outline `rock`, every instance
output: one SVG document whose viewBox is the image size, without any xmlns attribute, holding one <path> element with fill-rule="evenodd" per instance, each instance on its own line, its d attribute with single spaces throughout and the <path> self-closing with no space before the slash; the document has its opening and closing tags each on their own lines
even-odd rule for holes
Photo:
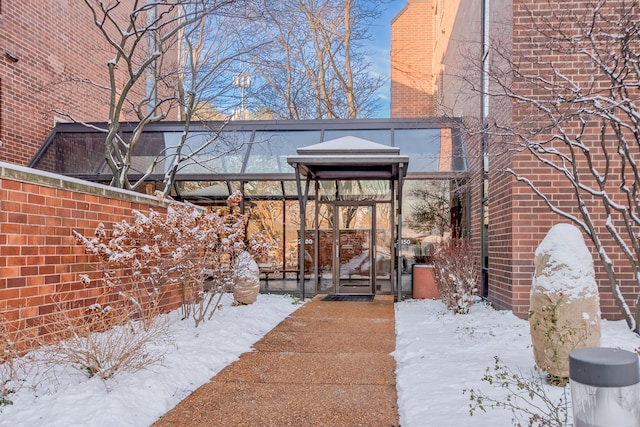
<svg viewBox="0 0 640 427">
<path fill-rule="evenodd" d="M 235 272 L 235 282 L 233 288 L 233 293 L 236 303 L 241 304 L 251 304 L 256 301 L 260 289 L 259 274 L 259 267 L 249 252 L 241 252 L 236 259 Z"/>
<path fill-rule="evenodd" d="M 568 354 L 576 348 L 600 346 L 600 313 L 598 288 L 596 283 L 592 257 L 578 228 L 569 224 L 558 224 L 553 227 L 537 248 L 534 260 L 535 270 L 531 289 L 529 319 L 535 361 L 539 368 L 556 377 L 568 378 Z"/>
</svg>

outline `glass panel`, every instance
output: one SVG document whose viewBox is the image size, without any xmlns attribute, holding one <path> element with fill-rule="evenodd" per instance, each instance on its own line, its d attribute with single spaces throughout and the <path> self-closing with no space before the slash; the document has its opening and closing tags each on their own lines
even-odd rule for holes
<svg viewBox="0 0 640 427">
<path fill-rule="evenodd" d="M 449 189 L 451 184 L 447 181 L 433 180 L 429 181 L 417 180 L 406 180 L 403 189 L 403 214 L 404 220 L 402 230 L 402 254 L 404 259 L 403 266 L 403 273 L 410 274 L 412 265 L 416 263 L 429 263 L 432 244 L 450 235 L 450 224 L 451 214 Z"/>
<path fill-rule="evenodd" d="M 271 273 L 280 272 L 283 270 L 284 256 L 283 246 L 285 230 L 284 221 L 284 203 L 280 200 L 276 201 L 251 201 L 251 214 L 247 229 L 247 234 L 250 239 L 251 233 L 259 232 L 265 235 L 268 240 L 276 241 L 276 247 L 272 249 L 267 257 L 256 260 L 261 270 Z"/>
<path fill-rule="evenodd" d="M 284 237 L 283 241 L 284 261 L 285 269 L 294 272 L 298 270 L 299 262 L 299 247 L 300 223 L 299 206 L 298 201 L 291 200 L 285 202 L 284 227 Z M 306 225 L 305 260 L 305 276 L 309 276 L 313 271 L 313 262 L 315 250 L 314 239 L 313 227 L 314 204 L 308 202 L 305 220 Z"/>
<path fill-rule="evenodd" d="M 285 202 L 284 231 L 283 247 L 284 257 L 284 264 L 286 269 L 293 270 L 298 269 L 299 262 L 298 255 L 298 238 L 300 227 L 299 205 L 297 201 L 287 201 Z"/>
<path fill-rule="evenodd" d="M 379 130 L 353 130 L 346 129 L 342 130 L 325 130 L 324 137 L 324 141 L 328 141 L 347 136 L 353 136 L 374 142 L 386 145 L 391 145 L 391 139 L 390 135 L 391 133 L 389 129 Z"/>
<path fill-rule="evenodd" d="M 298 194 L 297 185 L 295 181 L 283 181 L 284 187 L 285 195 L 290 196 L 296 196 L 297 198 Z M 311 183 L 311 189 L 310 187 L 309 192 L 310 196 L 312 194 L 314 190 L 313 183 Z M 302 191 L 304 192 L 304 185 L 305 185 L 304 181 L 300 183 L 303 185 Z"/>
<path fill-rule="evenodd" d="M 281 181 L 249 181 L 244 184 L 244 193 L 247 197 L 256 196 L 277 196 L 281 197 L 283 193 Z"/>
<path fill-rule="evenodd" d="M 319 268 L 319 275 L 318 292 L 327 293 L 331 293 L 337 291 L 334 285 L 333 268 L 333 262 L 334 256 L 333 252 L 334 244 L 333 234 L 334 218 L 334 214 L 333 205 L 330 204 L 320 203 L 318 207 L 318 228 L 319 250 L 318 264 Z"/>
<path fill-rule="evenodd" d="M 337 199 L 336 181 L 320 181 L 319 192 L 319 199 L 323 201 L 333 201 Z"/>
<path fill-rule="evenodd" d="M 463 142 L 463 134 L 458 130 L 444 128 L 441 129 L 440 152 L 439 171 L 466 171 L 467 169 L 465 148 Z"/>
<path fill-rule="evenodd" d="M 111 172 L 105 163 L 104 154 L 104 146 L 105 136 L 101 133 L 56 133 L 53 138 L 52 143 L 38 160 L 34 167 L 40 170 L 62 174 L 105 174 L 111 177 Z"/>
<path fill-rule="evenodd" d="M 390 188 L 390 182 L 386 180 L 342 180 L 338 181 L 320 181 L 320 198 L 324 201 L 333 201 L 337 200 L 346 201 L 387 201 L 391 199 Z"/>
<path fill-rule="evenodd" d="M 391 260 L 392 236 L 391 229 L 392 231 L 391 203 L 378 203 L 376 206 L 376 251 L 375 256 L 376 268 L 375 272 L 376 276 L 375 280 L 376 290 L 385 293 L 392 293 L 391 284 Z"/>
<path fill-rule="evenodd" d="M 190 199 L 193 198 L 222 198 L 226 199 L 230 194 L 229 188 L 226 181 L 180 181 L 175 183 L 178 190 L 178 194 L 182 197 Z"/>
<path fill-rule="evenodd" d="M 105 161 L 104 154 L 105 135 L 101 133 L 59 133 L 55 135 L 52 145 L 40 159 L 35 167 L 42 170 L 69 175 L 105 175 L 110 178 L 112 174 Z M 131 160 L 131 175 L 145 173 L 163 151 L 163 134 L 159 132 L 145 132 L 141 136 L 133 152 Z M 164 174 L 165 162 L 161 159 L 154 168 L 154 173 Z M 125 142 L 130 139 L 132 133 L 122 133 Z"/>
<path fill-rule="evenodd" d="M 354 201 L 361 200 L 390 200 L 390 182 L 386 180 L 363 180 L 359 181 L 338 181 L 338 194 L 339 200 L 343 200 L 347 201 L 354 200 Z"/>
<path fill-rule="evenodd" d="M 371 254 L 372 206 L 338 206 L 338 238 L 337 257 L 339 264 L 339 293 L 356 292 L 366 292 L 370 291 L 372 269 L 371 260 Z"/>
<path fill-rule="evenodd" d="M 149 168 L 153 165 L 157 158 L 161 158 L 153 169 L 153 174 L 164 174 L 166 170 L 170 165 L 170 161 L 162 160 L 162 154 L 164 150 L 163 133 L 159 132 L 143 132 L 134 149 L 131 159 L 131 170 L 133 174 L 137 173 L 141 174 L 146 173 Z M 129 140 L 133 134 L 130 133 L 123 133 L 123 140 Z"/>
<path fill-rule="evenodd" d="M 468 171 L 467 158 L 466 147 L 464 143 L 464 135 L 462 131 L 458 129 L 453 129 L 451 137 L 452 139 L 452 152 L 451 169 L 455 171 Z"/>
<path fill-rule="evenodd" d="M 182 160 L 178 175 L 215 173 L 220 174 L 236 174 L 240 173 L 249 141 L 251 137 L 251 132 L 224 132 L 215 137 L 215 133 L 201 132 L 194 132 L 189 135 L 182 150 L 182 156 L 192 156 L 194 158 Z M 167 155 L 174 155 L 181 138 L 182 132 L 165 132 L 164 137 Z"/>
<path fill-rule="evenodd" d="M 302 147 L 320 142 L 320 131 L 312 131 L 264 132 L 258 131 L 255 135 L 244 173 L 294 173 L 294 169 L 287 163 L 286 158 L 292 155 L 296 155 L 297 148 Z"/>
<path fill-rule="evenodd" d="M 410 156 L 407 172 L 434 172 L 440 170 L 440 129 L 395 129 L 394 145 L 400 148 L 400 154 L 406 155 Z M 450 162 L 449 162 L 445 171 L 450 171 Z"/>
</svg>

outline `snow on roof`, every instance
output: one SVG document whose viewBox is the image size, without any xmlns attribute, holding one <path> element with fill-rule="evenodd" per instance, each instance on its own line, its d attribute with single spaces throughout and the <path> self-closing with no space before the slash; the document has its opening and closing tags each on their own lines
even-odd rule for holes
<svg viewBox="0 0 640 427">
<path fill-rule="evenodd" d="M 397 147 L 393 147 L 381 144 L 353 136 L 343 137 L 316 144 L 304 147 L 297 148 L 298 154 L 306 155 L 317 154 L 364 154 L 397 155 L 401 150 Z"/>
</svg>

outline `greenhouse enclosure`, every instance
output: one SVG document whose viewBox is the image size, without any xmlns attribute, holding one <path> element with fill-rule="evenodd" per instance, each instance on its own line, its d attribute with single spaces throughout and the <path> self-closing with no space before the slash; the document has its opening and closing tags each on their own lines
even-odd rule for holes
<svg viewBox="0 0 640 427">
<path fill-rule="evenodd" d="M 178 122 L 164 122 L 147 125 L 132 158 L 131 180 L 145 178 L 140 191 L 151 193 L 161 188 L 166 173 L 180 152 L 179 168 L 169 195 L 176 200 L 187 201 L 213 209 L 225 205 L 226 198 L 237 189 L 243 193 L 243 210 L 250 210 L 249 232 L 259 230 L 279 243 L 267 259 L 259 260 L 262 292 L 293 293 L 305 296 L 329 293 L 395 294 L 399 297 L 411 292 L 412 265 L 427 260 L 431 243 L 452 235 L 465 237 L 469 227 L 467 179 L 467 155 L 460 121 L 452 119 L 354 119 L 344 120 L 211 122 L 192 124 L 184 146 L 177 149 L 185 126 Z M 30 164 L 34 168 L 86 180 L 109 184 L 112 174 L 104 159 L 104 124 L 59 123 Z M 448 227 L 424 221 L 424 209 L 438 210 L 436 217 L 446 216 Z M 424 199 L 432 187 L 445 205 L 424 204 Z M 121 124 L 121 136 L 126 141 L 134 125 Z"/>
</svg>

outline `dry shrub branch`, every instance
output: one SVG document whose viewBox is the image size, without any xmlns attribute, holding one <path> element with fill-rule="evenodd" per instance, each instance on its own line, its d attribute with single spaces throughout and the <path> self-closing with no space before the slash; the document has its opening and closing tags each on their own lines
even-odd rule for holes
<svg viewBox="0 0 640 427">
<path fill-rule="evenodd" d="M 29 370 L 27 362 L 22 356 L 25 348 L 27 348 L 29 339 L 24 334 L 21 328 L 13 323 L 8 321 L 4 316 L 0 316 L 0 406 L 13 403 L 8 396 L 22 387 L 22 382 L 27 375 Z"/>
<path fill-rule="evenodd" d="M 432 254 L 436 283 L 441 299 L 449 309 L 458 314 L 466 314 L 475 300 L 478 290 L 478 283 L 479 275 L 477 266 L 474 261 L 470 245 L 466 240 L 458 239 L 454 239 L 436 244 Z"/>
<path fill-rule="evenodd" d="M 87 309 L 71 309 L 70 307 L 57 304 L 53 327 L 57 336 L 63 338 L 55 344 L 43 347 L 42 359 L 44 364 L 70 366 L 81 371 L 89 378 L 96 376 L 104 380 L 111 378 L 120 373 L 138 371 L 153 365 L 161 363 L 168 347 L 172 342 L 168 331 L 169 321 L 167 316 L 155 316 L 144 321 L 134 319 L 137 313 L 131 306 L 123 306 L 118 309 L 96 304 Z"/>
<path fill-rule="evenodd" d="M 171 203 L 167 209 L 167 214 L 163 215 L 151 209 L 148 216 L 136 210 L 133 224 L 124 220 L 114 224 L 110 235 L 102 223 L 97 227 L 94 238 L 87 238 L 76 232 L 75 236 L 88 252 L 97 256 L 102 260 L 104 268 L 103 279 L 108 294 L 118 296 L 137 313 L 138 318 L 148 320 L 153 318 L 164 308 L 162 302 L 164 298 L 180 294 L 183 318 L 194 317 L 196 326 L 214 313 L 223 294 L 231 290 L 234 282 L 234 267 L 238 256 L 245 251 L 254 256 L 264 256 L 276 243 L 268 241 L 263 234 L 254 233 L 247 237 L 248 213 L 242 214 L 239 207 L 243 197 L 240 192 L 235 192 L 227 200 L 227 206 L 219 212 L 206 212 L 201 208 L 189 204 Z M 210 279 L 212 285 L 205 288 L 205 279 Z"/>
</svg>

